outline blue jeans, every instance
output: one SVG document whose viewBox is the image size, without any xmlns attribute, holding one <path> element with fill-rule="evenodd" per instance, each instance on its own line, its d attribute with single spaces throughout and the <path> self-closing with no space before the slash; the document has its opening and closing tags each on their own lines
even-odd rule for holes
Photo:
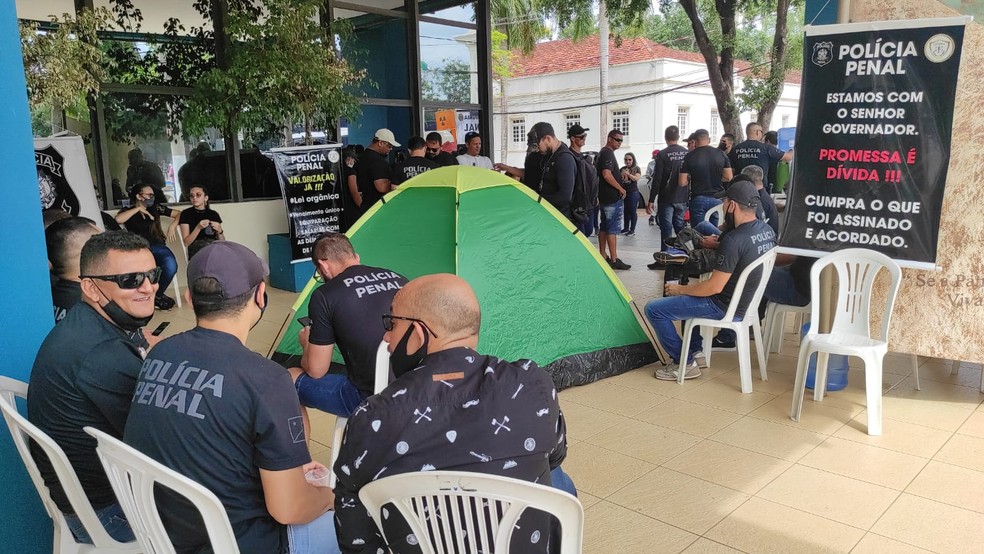
<svg viewBox="0 0 984 554">
<path fill-rule="evenodd" d="M 603 232 L 612 235 L 618 235 L 621 231 L 621 225 L 623 217 L 623 203 L 621 199 L 617 201 L 609 204 L 604 204 L 600 206 L 601 218 L 601 224 L 599 228 L 599 233 Z"/>
<path fill-rule="evenodd" d="M 623 221 L 624 221 L 623 230 L 628 231 L 635 232 L 638 219 L 638 209 L 641 196 L 641 192 L 637 189 L 628 193 L 627 196 L 623 199 L 624 209 Z"/>
<path fill-rule="evenodd" d="M 695 230 L 704 236 L 719 236 L 721 233 L 720 228 L 709 222 L 703 221 L 694 226 Z"/>
<path fill-rule="evenodd" d="M 688 207 L 685 203 L 677 204 L 657 204 L 657 217 L 660 228 L 662 241 L 661 250 L 665 250 L 667 248 L 665 244 L 675 233 L 679 233 L 684 228 L 684 213 Z"/>
<path fill-rule="evenodd" d="M 364 397 L 357 387 L 352 383 L 346 375 L 334 374 L 328 374 L 319 379 L 315 379 L 305 374 L 300 374 L 295 382 L 295 387 L 302 405 L 343 417 L 349 417 L 363 401 Z"/>
<path fill-rule="evenodd" d="M 721 319 L 724 315 L 724 311 L 714 303 L 711 297 L 698 297 L 684 295 L 660 298 L 650 301 L 645 308 L 645 313 L 653 328 L 661 345 L 674 362 L 678 364 L 682 346 L 682 337 L 678 334 L 674 322 L 699 317 L 704 318 Z M 693 359 L 693 354 L 702 349 L 702 338 L 698 329 L 694 329 L 692 333 L 686 363 L 690 363 Z"/>
<path fill-rule="evenodd" d="M 566 492 L 577 498 L 577 491 L 573 481 L 570 476 L 563 471 L 559 466 L 551 471 L 551 480 L 553 488 Z"/>
<path fill-rule="evenodd" d="M 121 542 L 130 542 L 136 540 L 134 535 L 119 503 L 115 503 L 95 511 L 96 516 L 107 532 L 114 539 Z M 79 543 L 92 544 L 92 539 L 77 516 L 73 514 L 66 514 L 65 518 L 69 528 Z"/>
<path fill-rule="evenodd" d="M 162 270 L 159 282 L 158 296 L 164 294 L 177 272 L 177 262 L 173 253 L 165 244 L 151 244 L 150 249 L 157 264 Z"/>
<path fill-rule="evenodd" d="M 296 525 L 288 525 L 289 554 L 340 554 L 340 549 L 338 545 L 336 531 L 334 523 L 334 511 L 328 511 L 309 523 Z"/>
<path fill-rule="evenodd" d="M 692 197 L 689 204 L 690 212 L 690 218 L 691 226 L 696 228 L 697 224 L 704 221 L 704 218 L 707 211 L 721 204 L 723 200 L 708 196 L 701 195 Z M 715 225 L 719 225 L 718 219 L 715 215 L 710 222 Z"/>
<path fill-rule="evenodd" d="M 810 302 L 810 298 L 802 296 L 796 289 L 791 274 L 788 268 L 775 268 L 769 278 L 764 293 L 764 298 L 775 303 L 796 306 L 807 306 Z"/>
</svg>

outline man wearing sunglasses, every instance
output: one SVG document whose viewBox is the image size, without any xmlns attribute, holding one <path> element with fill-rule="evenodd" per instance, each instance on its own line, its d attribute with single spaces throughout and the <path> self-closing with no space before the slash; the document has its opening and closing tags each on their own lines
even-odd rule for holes
<svg viewBox="0 0 984 554">
<path fill-rule="evenodd" d="M 317 275 L 325 282 L 312 293 L 307 307 L 311 325 L 302 327 L 297 337 L 303 351 L 299 367 L 290 369 L 301 404 L 347 418 L 364 399 L 374 393 L 376 353 L 384 332 L 378 323 L 380 316 L 388 310 L 395 294 L 408 282 L 405 277 L 387 269 L 363 265 L 347 237 L 339 233 L 327 233 L 318 238 L 311 251 Z M 345 361 L 344 371 L 336 364 L 336 371 L 329 373 L 336 345 Z"/>
<path fill-rule="evenodd" d="M 350 418 L 336 464 L 336 526 L 339 542 L 344 553 L 374 554 L 384 549 L 382 537 L 357 495 L 362 486 L 374 480 L 398 474 L 435 469 L 488 473 L 545 484 L 573 493 L 573 484 L 559 468 L 566 455 L 566 428 L 551 377 L 529 359 L 512 363 L 476 352 L 481 316 L 477 298 L 469 285 L 456 275 L 438 274 L 415 278 L 394 297 L 390 312 L 381 318 L 395 379 L 382 393 L 368 398 Z M 550 538 L 542 522 L 523 518 L 519 521 L 510 552 L 544 552 Z M 415 537 L 392 518 L 386 529 L 392 552 L 414 552 Z"/>
<path fill-rule="evenodd" d="M 426 138 L 426 149 L 425 154 L 427 158 L 435 162 L 441 167 L 458 165 L 456 157 L 442 150 L 442 144 L 443 138 L 440 132 L 429 132 Z"/>
<path fill-rule="evenodd" d="M 606 144 L 599 153 L 597 163 L 599 179 L 599 207 L 601 215 L 601 225 L 598 231 L 599 249 L 601 254 L 613 269 L 620 270 L 630 269 L 631 265 L 624 263 L 617 255 L 617 238 L 621 231 L 621 226 L 623 218 L 623 200 L 626 196 L 627 192 L 622 182 L 615 151 L 621 147 L 624 138 L 623 133 L 616 129 L 608 133 Z"/>
<path fill-rule="evenodd" d="M 146 240 L 127 231 L 113 231 L 94 235 L 83 246 L 80 257 L 81 300 L 52 330 L 42 344 L 32 369 L 27 405 L 29 420 L 51 436 L 62 449 L 78 475 L 82 488 L 110 535 L 122 541 L 133 540 L 133 536 L 97 456 L 92 439 L 82 429 L 91 426 L 122 439 L 137 378 L 148 345 L 140 330 L 154 316 L 154 300 L 160 274 Z M 47 457 L 38 450 L 31 448 L 54 502 L 64 514 L 78 542 L 91 542 L 67 498 Z"/>
</svg>

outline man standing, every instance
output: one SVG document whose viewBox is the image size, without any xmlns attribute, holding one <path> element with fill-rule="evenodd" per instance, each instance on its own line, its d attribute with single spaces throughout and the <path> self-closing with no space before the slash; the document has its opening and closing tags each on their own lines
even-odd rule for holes
<svg viewBox="0 0 984 554">
<path fill-rule="evenodd" d="M 771 193 L 775 191 L 777 182 L 777 177 L 778 161 L 774 161 L 770 158 L 769 168 L 765 182 L 767 192 Z M 763 142 L 778 149 L 778 135 L 777 131 L 768 131 L 763 136 Z"/>
<path fill-rule="evenodd" d="M 482 146 L 482 142 L 481 135 L 477 132 L 467 132 L 465 136 L 466 153 L 458 156 L 456 161 L 459 165 L 479 167 L 490 169 L 495 169 L 489 158 L 480 154 Z"/>
<path fill-rule="evenodd" d="M 422 137 L 414 136 L 408 139 L 408 149 L 411 156 L 406 159 L 397 163 L 393 168 L 393 185 L 398 186 L 410 179 L 427 171 L 440 167 L 438 163 L 425 157 L 426 147 L 426 143 Z"/>
<path fill-rule="evenodd" d="M 55 322 L 57 323 L 63 319 L 69 310 L 81 301 L 80 257 L 83 246 L 90 237 L 100 232 L 90 219 L 81 217 L 70 217 L 51 224 L 45 231 L 45 239 L 51 273 L 54 279 L 51 287 Z"/>
<path fill-rule="evenodd" d="M 695 149 L 686 155 L 680 169 L 679 176 L 679 186 L 684 187 L 690 185 L 690 217 L 691 225 L 695 226 L 704 220 L 705 213 L 722 202 L 714 196 L 723 191 L 723 183 L 732 180 L 733 173 L 729 159 L 722 151 L 709 145 L 709 133 L 704 129 L 698 129 L 692 136 L 695 140 Z M 717 226 L 717 221 L 711 221 Z"/>
<path fill-rule="evenodd" d="M 599 207 L 601 214 L 601 226 L 598 231 L 599 249 L 602 257 L 606 259 L 613 269 L 623 270 L 630 269 L 630 265 L 626 264 L 619 259 L 617 253 L 617 239 L 621 229 L 621 223 L 623 219 L 623 200 L 627 194 L 622 182 L 617 159 L 614 151 L 620 147 L 623 140 L 623 135 L 618 129 L 608 132 L 606 144 L 599 153 L 597 163 L 599 179 Z"/>
<path fill-rule="evenodd" d="M 651 301 L 646 305 L 645 312 L 663 348 L 674 361 L 668 367 L 655 370 L 654 377 L 663 380 L 677 380 L 680 370 L 685 372 L 685 380 L 701 376 L 694 353 L 702 350 L 702 338 L 700 332 L 693 332 L 686 359 L 681 359 L 682 340 L 676 329 L 675 322 L 698 317 L 717 319 L 723 317 L 735 293 L 742 294 L 735 317 L 740 319 L 748 309 L 756 310 L 757 306 L 748 306 L 755 287 L 763 276 L 753 274 L 746 283 L 744 292 L 735 290 L 740 275 L 748 265 L 775 246 L 775 235 L 766 223 L 755 217 L 760 197 L 750 181 L 738 181 L 728 188 L 725 203 L 725 220 L 734 229 L 721 236 L 715 267 L 709 280 L 686 285 L 665 284 L 665 297 Z"/>
<path fill-rule="evenodd" d="M 317 273 L 324 282 L 310 297 L 308 308 L 311 326 L 300 329 L 298 337 L 302 350 L 301 367 L 290 369 L 301 404 L 347 418 L 363 400 L 374 393 L 376 353 L 384 331 L 376 322 L 387 311 L 396 292 L 408 282 L 403 276 L 385 269 L 362 265 L 349 240 L 344 234 L 328 233 L 318 238 L 312 249 L 312 257 Z M 336 343 L 345 361 L 346 374 L 328 374 Z"/>
<path fill-rule="evenodd" d="M 568 219 L 573 219 L 571 202 L 577 171 L 577 166 L 573 152 L 562 142 L 556 137 L 553 127 L 547 122 L 538 122 L 533 126 L 528 134 L 528 143 L 530 147 L 536 147 L 540 154 L 545 157 L 542 174 L 542 186 L 539 192 L 541 196 L 549 202 Z"/>
<path fill-rule="evenodd" d="M 582 152 L 586 142 L 587 137 L 587 133 L 590 129 L 584 128 L 579 124 L 574 124 L 568 128 L 567 133 L 569 144 L 569 148 L 575 156 L 587 161 L 593 166 L 594 164 L 590 157 Z M 586 220 L 581 225 L 581 231 L 586 237 L 590 237 L 594 233 L 600 228 L 598 220 L 599 214 L 599 203 L 597 195 L 598 191 L 597 176 L 597 171 L 592 176 L 593 185 L 588 193 L 593 196 L 593 207 L 587 214 Z M 587 176 L 585 180 L 587 185 Z"/>
<path fill-rule="evenodd" d="M 667 146 L 656 155 L 647 208 L 647 213 L 654 214 L 654 201 L 656 201 L 656 213 L 661 233 L 661 250 L 666 250 L 671 237 L 682 230 L 690 191 L 688 186 L 679 186 L 679 174 L 684 158 L 688 153 L 687 148 L 679 145 L 679 130 L 677 126 L 671 125 L 665 129 L 664 134 Z"/>
<path fill-rule="evenodd" d="M 361 195 L 360 209 L 364 214 L 387 193 L 393 190 L 391 167 L 388 160 L 389 153 L 394 146 L 401 146 L 395 140 L 393 133 L 388 129 L 383 128 L 376 132 L 370 144 L 359 157 L 356 168 L 358 189 Z"/>
<path fill-rule="evenodd" d="M 82 488 L 108 533 L 118 540 L 128 541 L 134 538 L 95 451 L 95 440 L 82 430 L 89 425 L 120 439 L 123 435 L 136 380 L 148 346 L 139 330 L 154 316 L 154 298 L 161 270 L 157 267 L 146 240 L 125 230 L 94 234 L 82 247 L 80 265 L 82 302 L 74 307 L 48 335 L 42 344 L 32 369 L 27 405 L 29 420 L 47 434 L 61 447 L 78 476 Z M 55 503 L 65 516 L 78 542 L 91 542 L 70 504 L 50 462 L 41 449 L 32 444 L 32 453 Z"/>
<path fill-rule="evenodd" d="M 359 489 L 377 479 L 409 472 L 438 469 L 489 473 L 559 487 L 553 478 L 566 455 L 566 428 L 551 378 L 531 360 L 510 363 L 476 352 L 481 317 L 478 302 L 470 286 L 458 276 L 439 273 L 415 279 L 395 296 L 391 311 L 382 318 L 396 379 L 382 393 L 371 397 L 351 416 L 336 464 L 336 521 L 339 543 L 344 553 L 374 554 L 384 549 L 381 535 L 358 498 Z M 543 552 L 549 536 L 549 530 L 521 519 L 516 534 L 526 549 L 509 552 Z M 403 528 L 398 532 L 387 523 L 388 548 L 395 553 L 412 552 L 418 539 Z M 571 482 L 562 486 L 570 492 Z"/>
<path fill-rule="evenodd" d="M 426 157 L 436 163 L 441 167 L 453 165 L 458 165 L 456 158 L 449 153 L 442 150 L 442 135 L 437 131 L 428 133 L 426 140 Z"/>
<path fill-rule="evenodd" d="M 758 122 L 750 122 L 746 127 L 746 140 L 734 146 L 729 155 L 734 171 L 738 172 L 751 165 L 755 165 L 762 169 L 763 175 L 768 175 L 770 164 L 777 163 L 781 161 L 788 161 L 792 159 L 792 151 L 784 153 L 773 146 L 763 142 L 763 128 Z"/>
<path fill-rule="evenodd" d="M 735 136 L 730 133 L 725 133 L 721 138 L 718 148 L 722 151 L 727 155 L 730 154 L 735 143 Z"/>
<path fill-rule="evenodd" d="M 194 308 L 197 327 L 164 340 L 156 346 L 140 369 L 124 437 L 125 443 L 212 491 L 223 504 L 242 553 L 279 553 L 338 552 L 330 509 L 334 500 L 331 489 L 306 483 L 305 472 L 318 466 L 308 454 L 300 408 L 286 370 L 245 347 L 250 330 L 260 319 L 267 304 L 264 279 L 266 272 L 263 262 L 246 247 L 230 241 L 215 241 L 201 250 L 188 264 L 188 297 Z M 180 496 L 161 490 L 156 505 L 178 552 L 201 552 L 210 542 L 198 511 Z"/>
</svg>

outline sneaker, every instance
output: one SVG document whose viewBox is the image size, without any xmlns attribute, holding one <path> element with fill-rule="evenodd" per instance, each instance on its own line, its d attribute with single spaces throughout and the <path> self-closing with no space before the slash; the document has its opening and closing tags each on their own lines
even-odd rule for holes
<svg viewBox="0 0 984 554">
<path fill-rule="evenodd" d="M 727 341 L 720 340 L 718 336 L 715 336 L 712 341 L 712 347 L 713 351 L 736 351 L 736 343 L 733 341 L 725 342 Z"/>
<path fill-rule="evenodd" d="M 625 263 L 621 260 L 619 258 L 615 258 L 611 263 L 611 268 L 618 270 L 627 270 L 631 268 L 631 265 Z"/>
<path fill-rule="evenodd" d="M 694 360 L 699 368 L 704 369 L 708 367 L 707 361 L 705 356 L 702 350 L 697 351 L 693 354 Z"/>
<path fill-rule="evenodd" d="M 664 265 L 678 264 L 684 264 L 689 260 L 689 256 L 685 254 L 676 254 L 663 251 L 653 252 L 653 257 L 655 261 Z"/>
<path fill-rule="evenodd" d="M 172 309 L 175 305 L 175 301 L 171 298 L 165 294 L 160 294 L 155 297 L 155 308 L 166 311 Z"/>
<path fill-rule="evenodd" d="M 667 266 L 658 262 L 654 262 L 646 265 L 651 270 L 665 270 Z"/>
<path fill-rule="evenodd" d="M 656 223 L 655 216 L 650 216 L 648 220 L 648 224 L 653 227 Z"/>
<path fill-rule="evenodd" d="M 671 363 L 664 368 L 656 369 L 654 372 L 654 377 L 659 380 L 676 381 L 678 380 L 680 364 Z M 701 372 L 696 360 L 685 367 L 684 379 L 688 380 L 700 377 Z"/>
<path fill-rule="evenodd" d="M 635 231 L 634 230 L 630 230 L 625 233 L 626 236 L 633 236 L 635 235 Z"/>
</svg>

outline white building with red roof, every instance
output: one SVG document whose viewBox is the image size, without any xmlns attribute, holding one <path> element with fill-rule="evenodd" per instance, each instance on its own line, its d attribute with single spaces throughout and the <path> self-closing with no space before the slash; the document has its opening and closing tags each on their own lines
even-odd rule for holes
<svg viewBox="0 0 984 554">
<path fill-rule="evenodd" d="M 700 54 L 673 49 L 642 38 L 625 38 L 619 47 L 613 39 L 609 45 L 608 130 L 619 128 L 626 136 L 617 158 L 630 151 L 635 154 L 640 165 L 645 169 L 653 150 L 666 146 L 662 135 L 667 125 L 679 125 L 683 139 L 698 128 L 708 129 L 714 145 L 725 132 L 708 79 L 707 69 Z M 576 123 L 589 129 L 585 151 L 597 151 L 604 144 L 600 122 L 600 70 L 598 37 L 590 37 L 577 43 L 561 40 L 540 43 L 529 56 L 516 56 L 512 77 L 507 79 L 505 110 L 497 87 L 493 104 L 496 144 L 495 159 L 502 158 L 502 124 L 506 125 L 506 163 L 521 166 L 526 153 L 526 133 L 536 122 L 547 121 L 553 125 L 560 139 L 566 141 L 566 129 Z M 771 129 L 796 126 L 800 91 L 800 73 L 791 71 L 772 119 Z M 742 76 L 748 71 L 750 63 L 739 61 L 736 66 L 735 84 L 740 92 Z M 752 120 L 754 114 L 746 111 L 741 117 L 743 125 Z"/>
</svg>

